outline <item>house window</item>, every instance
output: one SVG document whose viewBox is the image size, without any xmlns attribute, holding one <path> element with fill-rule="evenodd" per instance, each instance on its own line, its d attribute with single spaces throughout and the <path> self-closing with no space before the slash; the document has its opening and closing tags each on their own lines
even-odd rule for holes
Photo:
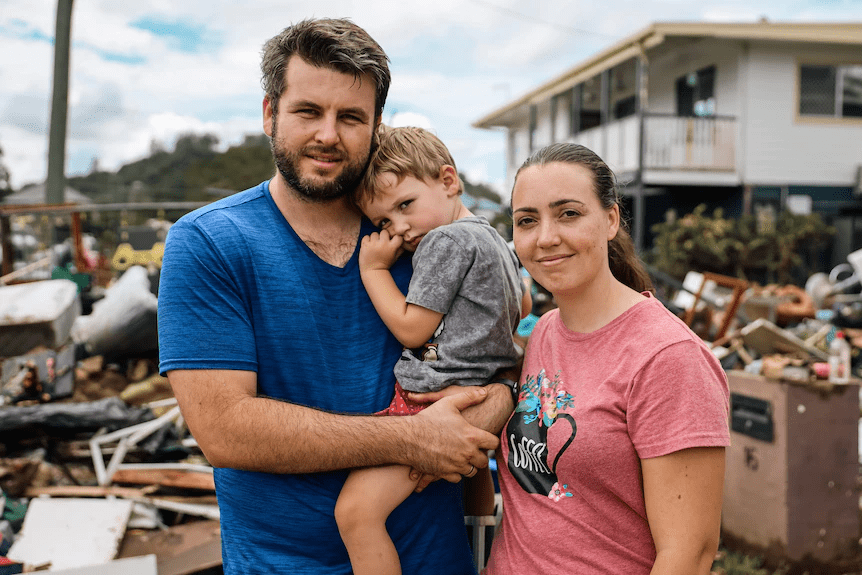
<svg viewBox="0 0 862 575">
<path fill-rule="evenodd" d="M 676 82 L 677 112 L 678 116 L 715 116 L 715 86 L 716 66 L 710 66 L 678 78 Z"/>
<path fill-rule="evenodd" d="M 800 69 L 800 87 L 799 110 L 800 115 L 807 115 L 837 117 L 862 117 L 862 66 L 802 65 Z"/>
<path fill-rule="evenodd" d="M 596 76 L 587 80 L 583 83 L 579 85 L 581 93 L 580 98 L 581 107 L 579 117 L 579 127 L 581 131 L 587 130 L 601 125 L 601 81 L 600 76 Z"/>
</svg>

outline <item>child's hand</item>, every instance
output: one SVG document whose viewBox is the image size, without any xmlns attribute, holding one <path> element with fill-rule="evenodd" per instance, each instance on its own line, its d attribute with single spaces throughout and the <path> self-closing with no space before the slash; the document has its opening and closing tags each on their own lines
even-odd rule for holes
<svg viewBox="0 0 862 575">
<path fill-rule="evenodd" d="M 376 232 L 362 238 L 360 249 L 359 260 L 360 270 L 370 270 L 383 269 L 388 270 L 403 252 L 403 238 L 399 235 L 391 235 L 386 229 Z"/>
</svg>

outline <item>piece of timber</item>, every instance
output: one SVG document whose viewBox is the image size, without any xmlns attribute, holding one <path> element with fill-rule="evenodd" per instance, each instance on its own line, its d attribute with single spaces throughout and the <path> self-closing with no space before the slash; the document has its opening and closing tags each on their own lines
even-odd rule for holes
<svg viewBox="0 0 862 575">
<path fill-rule="evenodd" d="M 163 486 L 207 490 L 215 491 L 214 479 L 211 473 L 203 473 L 196 471 L 188 471 L 172 469 L 118 469 L 111 480 L 116 483 L 152 485 L 154 484 Z"/>
</svg>

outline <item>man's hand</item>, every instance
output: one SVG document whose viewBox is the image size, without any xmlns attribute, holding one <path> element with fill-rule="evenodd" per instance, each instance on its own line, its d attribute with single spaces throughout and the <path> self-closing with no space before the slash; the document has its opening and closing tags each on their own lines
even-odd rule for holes
<svg viewBox="0 0 862 575">
<path fill-rule="evenodd" d="M 497 437 L 490 433 L 469 424 L 461 414 L 462 410 L 486 400 L 487 392 L 483 387 L 464 388 L 462 393 L 452 394 L 441 399 L 420 413 L 409 418 L 412 422 L 411 444 L 416 443 L 414 452 L 409 453 L 410 463 L 416 472 L 435 478 L 441 478 L 454 483 L 459 481 L 474 468 L 482 468 L 488 465 L 487 451 L 498 447 L 499 441 Z"/>
<path fill-rule="evenodd" d="M 471 405 L 462 409 L 462 415 L 468 423 L 498 436 L 513 409 L 511 393 L 507 386 L 499 384 L 490 384 L 482 388 L 452 385 L 438 392 L 418 393 L 408 393 L 411 400 L 421 403 L 431 403 L 441 401 L 446 398 L 459 397 L 463 394 L 470 393 L 477 389 L 483 389 L 487 394 L 487 399 L 479 404 Z M 417 482 L 416 492 L 420 492 L 432 482 L 442 477 L 423 473 L 415 467 L 411 472 L 411 478 Z M 483 466 L 476 465 L 477 470 Z"/>
<path fill-rule="evenodd" d="M 362 238 L 360 246 L 359 263 L 361 271 L 380 270 L 389 270 L 394 263 L 403 252 L 403 238 L 399 235 L 391 235 L 386 229 L 372 233 Z"/>
</svg>

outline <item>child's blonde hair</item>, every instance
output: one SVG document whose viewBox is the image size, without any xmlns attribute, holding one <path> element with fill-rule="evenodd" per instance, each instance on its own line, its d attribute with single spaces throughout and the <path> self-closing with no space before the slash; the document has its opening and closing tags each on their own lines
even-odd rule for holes
<svg viewBox="0 0 862 575">
<path fill-rule="evenodd" d="M 440 177 L 441 168 L 447 164 L 457 171 L 454 160 L 446 147 L 439 138 L 427 130 L 417 127 L 390 127 L 380 123 L 376 133 L 376 146 L 370 155 L 368 167 L 354 194 L 354 199 L 357 204 L 366 203 L 374 199 L 377 195 L 378 179 L 387 172 L 396 176 L 399 182 L 408 176 L 427 181 L 433 181 Z M 463 186 L 459 177 L 458 184 L 458 193 L 463 192 Z"/>
</svg>

